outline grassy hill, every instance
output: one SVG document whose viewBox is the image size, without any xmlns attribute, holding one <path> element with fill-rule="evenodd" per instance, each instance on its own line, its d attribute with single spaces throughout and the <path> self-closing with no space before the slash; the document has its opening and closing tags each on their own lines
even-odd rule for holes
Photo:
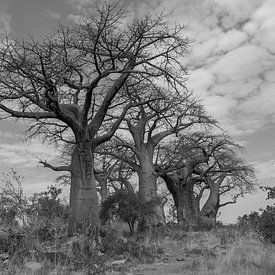
<svg viewBox="0 0 275 275">
<path fill-rule="evenodd" d="M 88 238 L 81 236 L 67 240 L 36 244 L 36 249 L 31 253 L 19 254 L 23 247 L 19 245 L 16 253 L 0 263 L 0 274 L 35 274 L 40 275 L 49 274 L 108 274 L 165 275 L 173 274 L 224 275 L 230 274 L 269 275 L 275 275 L 275 245 L 264 241 L 255 233 L 232 226 L 224 226 L 207 231 L 191 232 L 184 232 L 176 226 L 167 229 L 163 228 L 147 234 L 136 234 L 127 238 L 124 225 L 119 224 L 114 227 L 106 229 L 100 246 L 90 243 Z M 31 271 L 28 263 L 40 263 L 37 271 Z M 34 242 L 30 238 L 24 242 Z M 29 243 L 29 248 L 34 246 Z"/>
</svg>

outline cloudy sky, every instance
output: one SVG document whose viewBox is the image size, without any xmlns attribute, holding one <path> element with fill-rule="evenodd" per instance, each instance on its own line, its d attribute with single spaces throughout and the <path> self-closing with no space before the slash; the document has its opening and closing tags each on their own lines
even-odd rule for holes
<svg viewBox="0 0 275 275">
<path fill-rule="evenodd" d="M 245 147 L 246 153 L 245 158 L 255 166 L 260 184 L 275 186 L 275 167 L 274 163 L 275 155 L 275 42 L 275 0 L 145 0 L 141 1 L 133 0 L 123 0 L 119 1 L 130 8 L 132 16 L 141 16 L 147 11 L 157 12 L 165 9 L 171 13 L 169 21 L 186 25 L 186 34 L 192 41 L 190 54 L 186 58 L 185 62 L 189 70 L 188 86 L 200 97 L 208 110 L 220 123 L 225 130 Z M 91 10 L 94 0 L 0 0 L 0 33 L 12 33 L 19 38 L 23 38 L 29 35 L 36 37 L 51 33 L 56 27 L 58 23 L 70 24 Z M 9 121 L 0 121 L 0 172 L 6 172 L 11 168 L 16 168 L 24 177 L 24 187 L 27 194 L 44 189 L 54 181 L 56 174 L 38 166 L 38 157 L 49 161 L 56 161 L 57 153 L 36 141 L 31 143 L 23 143 L 21 133 L 25 128 L 24 124 L 14 120 Z M 266 204 L 264 193 L 260 192 L 240 200 L 238 204 L 222 209 L 221 219 L 225 221 L 233 221 L 239 215 L 255 210 Z"/>
</svg>

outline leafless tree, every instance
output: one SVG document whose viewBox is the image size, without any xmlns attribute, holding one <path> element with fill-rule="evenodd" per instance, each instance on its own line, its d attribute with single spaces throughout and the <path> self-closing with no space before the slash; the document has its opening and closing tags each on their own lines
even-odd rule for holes
<svg viewBox="0 0 275 275">
<path fill-rule="evenodd" d="M 0 58 L 0 108 L 4 118 L 11 117 L 33 120 L 29 133 L 33 136 L 37 135 L 46 140 L 70 142 L 74 145 L 71 161 L 68 166 L 54 166 L 44 161 L 40 161 L 44 166 L 56 171 L 68 171 L 71 175 L 70 208 L 68 234 L 72 236 L 74 232 L 85 232 L 89 228 L 97 230 L 99 223 L 99 216 L 93 156 L 95 148 L 111 138 L 127 111 L 131 106 L 131 102 L 121 101 L 119 107 L 115 108 L 117 118 L 107 122 L 109 127 L 107 132 L 102 130 L 107 114 L 114 111 L 113 101 L 118 95 L 121 89 L 129 79 L 134 79 L 138 76 L 149 82 L 159 82 L 179 90 L 185 77 L 184 67 L 180 62 L 182 56 L 186 53 L 189 42 L 183 35 L 183 27 L 177 25 L 170 28 L 167 24 L 163 15 L 152 17 L 148 15 L 141 19 L 135 19 L 125 26 L 125 19 L 127 12 L 116 5 L 105 4 L 96 9 L 93 15 L 88 19 L 72 27 L 61 26 L 55 35 L 42 41 L 36 41 L 32 38 L 25 41 L 18 41 L 9 37 L 1 41 Z"/>
<path fill-rule="evenodd" d="M 159 172 L 157 168 L 158 156 L 158 152 L 160 144 L 170 137 L 175 136 L 179 133 L 184 131 L 188 132 L 193 127 L 200 127 L 215 124 L 215 121 L 208 116 L 203 107 L 198 100 L 194 98 L 190 92 L 186 90 L 181 92 L 165 89 L 155 85 L 145 85 L 142 82 L 141 85 L 137 84 L 126 87 L 127 91 L 131 98 L 135 103 L 143 102 L 145 104 L 138 104 L 127 113 L 122 122 L 115 136 L 109 146 L 104 146 L 105 153 L 110 155 L 130 165 L 137 173 L 140 198 L 145 201 L 157 201 L 154 211 L 156 220 L 150 219 L 151 224 L 165 223 L 162 201 L 158 200 L 157 189 L 157 179 L 159 176 Z M 143 224 L 142 228 L 150 227 L 150 225 Z"/>
<path fill-rule="evenodd" d="M 178 222 L 184 224 L 189 228 L 195 225 L 199 217 L 204 219 L 203 220 L 211 223 L 215 222 L 218 209 L 228 204 L 235 203 L 238 197 L 244 194 L 252 191 L 255 185 L 255 177 L 253 168 L 237 156 L 240 147 L 228 137 L 224 135 L 216 135 L 206 132 L 198 132 L 189 135 L 181 136 L 179 139 L 172 142 L 166 147 L 162 156 L 165 160 L 162 161 L 162 166 L 163 172 L 161 176 L 164 180 L 174 200 L 177 211 L 177 216 Z M 209 195 L 201 210 L 200 207 L 200 202 L 206 190 L 210 190 Z M 231 192 L 231 199 L 227 197 L 225 201 L 221 203 L 220 197 L 225 195 Z"/>
<path fill-rule="evenodd" d="M 213 136 L 208 132 L 193 132 L 178 136 L 178 138 L 164 145 L 160 157 L 160 163 L 161 177 L 165 182 L 167 187 L 173 198 L 177 213 L 177 221 L 189 230 L 195 225 L 200 210 L 199 207 L 201 198 L 206 187 L 204 183 L 204 175 L 198 173 L 197 168 L 200 165 L 208 163 L 211 156 L 214 150 L 222 144 L 213 140 Z M 195 186 L 201 186 L 199 189 Z"/>
<path fill-rule="evenodd" d="M 257 184 L 254 169 L 252 166 L 246 163 L 238 156 L 240 147 L 235 144 L 227 143 L 225 147 L 219 150 L 212 155 L 213 161 L 212 166 L 200 171 L 205 176 L 205 182 L 210 192 L 208 197 L 200 212 L 200 217 L 208 223 L 215 224 L 218 211 L 221 207 L 236 203 L 238 198 L 254 191 Z"/>
</svg>

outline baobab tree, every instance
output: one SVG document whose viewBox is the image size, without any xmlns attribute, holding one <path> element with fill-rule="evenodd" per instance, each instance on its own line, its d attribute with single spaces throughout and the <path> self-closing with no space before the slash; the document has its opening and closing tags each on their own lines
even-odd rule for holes
<svg viewBox="0 0 275 275">
<path fill-rule="evenodd" d="M 70 206 L 68 235 L 73 235 L 75 231 L 84 233 L 89 228 L 96 231 L 100 224 L 93 157 L 95 148 L 112 137 L 128 109 L 132 106 L 130 102 L 121 101 L 119 107 L 112 105 L 113 101 L 127 81 L 141 75 L 143 80 L 151 83 L 157 81 L 169 86 L 180 89 L 184 79 L 185 73 L 184 68 L 180 61 L 186 53 L 189 42 L 183 35 L 183 27 L 177 25 L 170 28 L 167 24 L 163 15 L 152 17 L 148 15 L 141 19 L 135 19 L 126 26 L 126 11 L 113 4 L 106 4 L 96 9 L 90 17 L 71 27 L 60 26 L 57 32 L 52 36 L 39 41 L 32 39 L 21 41 L 8 37 L 1 41 L 0 56 L 0 108 L 4 118 L 11 117 L 28 120 L 33 123 L 31 127 L 31 133 L 47 140 L 71 142 L 74 146 L 69 166 L 54 166 L 42 160 L 44 166 L 57 171 L 67 171 L 71 174 Z M 114 108 L 117 115 L 116 119 L 108 120 L 109 129 L 102 128 L 106 121 L 107 112 L 114 112 Z"/>
<path fill-rule="evenodd" d="M 162 87 L 154 85 L 146 85 L 142 84 L 131 85 L 127 86 L 125 94 L 130 96 L 134 103 L 145 102 L 145 96 L 148 101 L 144 104 L 137 104 L 136 108 L 131 108 L 122 121 L 116 134 L 109 146 L 105 145 L 101 153 L 110 155 L 126 163 L 131 166 L 138 176 L 139 196 L 144 202 L 155 201 L 155 206 L 152 210 L 155 214 L 155 219 L 150 218 L 150 221 L 140 221 L 139 229 L 143 230 L 157 224 L 165 224 L 165 221 L 162 202 L 158 197 L 157 192 L 157 181 L 159 174 L 157 162 L 158 160 L 158 150 L 161 143 L 166 139 L 185 131 L 189 131 L 192 127 L 210 125 L 216 122 L 208 116 L 203 107 L 198 100 L 194 98 L 190 92 L 186 90 L 181 92 L 170 90 L 167 90 Z"/>
<path fill-rule="evenodd" d="M 251 192 L 255 185 L 255 177 L 253 168 L 237 156 L 240 147 L 228 137 L 222 134 L 217 136 L 207 132 L 197 132 L 189 135 L 181 136 L 178 140 L 174 140 L 164 148 L 161 158 L 167 160 L 162 162 L 162 166 L 163 172 L 161 176 L 166 183 L 168 189 L 172 195 L 177 211 L 177 216 L 178 222 L 191 227 L 200 219 L 209 224 L 216 223 L 216 216 L 219 208 L 236 202 L 237 198 L 243 194 Z M 201 210 L 200 207 L 200 202 L 206 190 L 209 190 L 209 195 Z M 231 193 L 231 198 L 227 197 L 222 203 L 220 198 L 229 193 Z"/>
<path fill-rule="evenodd" d="M 257 184 L 254 169 L 252 166 L 244 162 L 238 155 L 240 148 L 237 144 L 228 142 L 224 147 L 214 153 L 212 157 L 213 159 L 211 167 L 207 166 L 200 170 L 200 174 L 204 176 L 206 187 L 209 191 L 209 195 L 200 212 L 200 218 L 210 224 L 215 224 L 218 211 L 221 207 L 236 203 L 238 198 L 254 191 Z"/>
<path fill-rule="evenodd" d="M 165 181 L 167 187 L 173 198 L 176 209 L 178 223 L 184 226 L 188 229 L 191 229 L 195 224 L 200 211 L 199 207 L 201 198 L 206 187 L 202 186 L 199 190 L 194 187 L 202 185 L 205 179 L 203 174 L 198 171 L 198 166 L 209 162 L 210 157 L 216 149 L 224 144 L 215 140 L 213 135 L 208 132 L 193 132 L 184 134 L 164 145 L 161 150 L 159 166 L 161 178 Z"/>
</svg>

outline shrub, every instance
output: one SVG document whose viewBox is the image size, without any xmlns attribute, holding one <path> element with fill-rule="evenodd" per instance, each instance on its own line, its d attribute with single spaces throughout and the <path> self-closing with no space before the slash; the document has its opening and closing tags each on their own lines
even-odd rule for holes
<svg viewBox="0 0 275 275">
<path fill-rule="evenodd" d="M 25 224 L 25 213 L 27 205 L 27 199 L 23 196 L 22 181 L 23 177 L 18 174 L 15 170 L 11 169 L 11 171 L 7 173 L 3 173 L 3 177 L 2 181 L 3 185 L 0 189 L 0 220 L 2 225 L 6 227 L 11 227 L 19 224 L 18 222 Z"/>
<path fill-rule="evenodd" d="M 130 238 L 127 239 L 119 236 L 120 234 L 115 230 L 111 228 L 107 228 L 109 229 L 105 229 L 105 235 L 102 240 L 102 244 L 101 251 L 105 253 L 108 257 L 112 257 L 123 256 L 124 258 L 136 260 L 142 263 L 152 263 L 157 255 L 163 253 L 160 247 L 154 242 L 150 236 L 147 236 L 147 240 L 146 238 L 139 239 L 143 241 L 141 241 Z"/>
<path fill-rule="evenodd" d="M 63 204 L 61 201 L 60 197 L 59 197 L 62 192 L 62 189 L 52 185 L 50 186 L 49 186 L 47 191 L 44 191 L 39 193 L 35 193 L 29 200 L 28 213 L 37 217 L 42 217 L 49 220 L 57 217 L 61 217 L 66 219 L 68 215 L 68 206 Z"/>
<path fill-rule="evenodd" d="M 152 210 L 154 206 L 157 202 L 153 201 L 143 202 L 140 198 L 137 193 L 130 193 L 126 190 L 119 190 L 114 193 L 107 198 L 102 204 L 100 216 L 103 223 L 115 216 L 124 222 L 128 224 L 131 233 L 134 233 L 134 228 L 136 221 L 142 222 L 152 218 Z"/>
<path fill-rule="evenodd" d="M 260 220 L 258 225 L 258 229 L 261 234 L 264 238 L 265 239 L 275 243 L 275 206 L 267 206 L 265 210 L 264 209 L 260 216 Z"/>
<path fill-rule="evenodd" d="M 262 237 L 266 240 L 270 241 L 274 243 L 275 241 L 275 206 L 267 206 L 266 209 L 261 209 L 261 213 L 255 212 L 250 213 L 252 214 L 241 216 L 243 217 L 238 217 L 238 224 L 242 230 L 252 230 L 256 232 Z"/>
</svg>

